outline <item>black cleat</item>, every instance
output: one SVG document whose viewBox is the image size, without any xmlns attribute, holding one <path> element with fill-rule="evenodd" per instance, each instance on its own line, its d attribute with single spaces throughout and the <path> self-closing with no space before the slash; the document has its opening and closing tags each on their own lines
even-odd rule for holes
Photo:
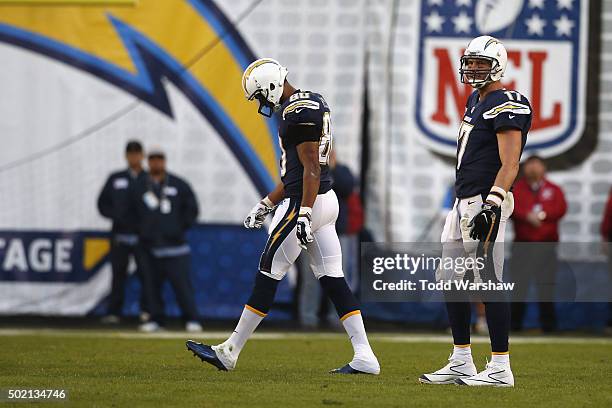
<svg viewBox="0 0 612 408">
<path fill-rule="evenodd" d="M 370 374 L 365 372 L 357 370 L 351 367 L 350 364 L 346 364 L 345 366 L 331 370 L 329 373 L 332 374 Z"/>
<path fill-rule="evenodd" d="M 186 343 L 187 350 L 191 351 L 195 356 L 200 358 L 202 362 L 206 362 L 214 366 L 219 370 L 224 371 L 228 371 L 228 370 L 219 359 L 214 351 L 211 346 L 196 342 L 192 340 L 188 340 Z"/>
</svg>

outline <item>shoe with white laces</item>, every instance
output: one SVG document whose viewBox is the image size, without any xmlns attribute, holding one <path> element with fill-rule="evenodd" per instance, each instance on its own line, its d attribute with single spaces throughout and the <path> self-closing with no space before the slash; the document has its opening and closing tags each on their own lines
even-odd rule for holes
<svg viewBox="0 0 612 408">
<path fill-rule="evenodd" d="M 219 351 L 219 346 L 209 346 L 189 339 L 186 343 L 187 349 L 192 352 L 195 356 L 200 358 L 202 362 L 206 362 L 214 366 L 221 371 L 232 371 L 235 367 L 236 360 L 229 359 L 225 352 L 223 350 Z"/>
<path fill-rule="evenodd" d="M 234 356 L 233 351 L 233 346 L 230 344 L 222 343 L 215 346 L 211 346 L 219 360 L 220 360 L 229 372 L 235 368 L 237 361 L 237 356 Z"/>
<path fill-rule="evenodd" d="M 514 387 L 514 378 L 509 364 L 501 363 L 487 362 L 485 370 L 471 377 L 465 378 L 458 378 L 455 383 L 458 385 L 475 386 L 484 386 L 507 387 Z"/>
<path fill-rule="evenodd" d="M 378 361 L 376 357 L 373 353 L 362 355 L 355 355 L 351 362 L 342 367 L 331 370 L 330 373 L 335 374 L 363 374 L 380 375 L 380 366 Z"/>
<path fill-rule="evenodd" d="M 458 359 L 454 359 L 451 354 L 449 358 L 449 363 L 442 368 L 432 373 L 424 374 L 419 377 L 419 382 L 426 384 L 435 384 L 439 385 L 450 384 L 454 384 L 456 380 L 463 378 L 468 378 L 477 374 L 476 368 L 472 361 L 466 361 Z"/>
</svg>

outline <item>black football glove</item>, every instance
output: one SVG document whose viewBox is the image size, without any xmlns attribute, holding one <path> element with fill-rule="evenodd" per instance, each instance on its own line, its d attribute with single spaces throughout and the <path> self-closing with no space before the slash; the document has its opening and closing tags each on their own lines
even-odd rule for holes
<svg viewBox="0 0 612 408">
<path fill-rule="evenodd" d="M 501 218 L 501 207 L 488 203 L 483 203 L 481 211 L 473 218 L 467 226 L 472 229 L 470 231 L 470 236 L 472 239 L 487 243 L 488 242 L 495 242 L 498 231 Z"/>
</svg>

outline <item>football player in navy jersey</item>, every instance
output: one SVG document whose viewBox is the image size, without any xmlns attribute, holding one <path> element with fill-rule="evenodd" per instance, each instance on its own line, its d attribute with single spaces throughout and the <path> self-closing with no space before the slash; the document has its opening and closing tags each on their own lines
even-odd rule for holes
<svg viewBox="0 0 612 408">
<path fill-rule="evenodd" d="M 531 124 L 532 110 L 528 99 L 518 92 L 504 89 L 500 82 L 506 68 L 507 54 L 503 44 L 491 36 L 481 36 L 472 40 L 462 56 L 460 67 L 461 81 L 469 84 L 476 89 L 468 99 L 464 116 L 459 129 L 456 168 L 456 199 L 453 207 L 449 213 L 442 233 L 443 255 L 459 251 L 464 255 L 479 257 L 485 261 L 468 273 L 462 275 L 455 271 L 438 270 L 436 278 L 440 280 L 453 280 L 470 279 L 474 282 L 502 282 L 503 246 L 506 223 L 514 208 L 511 188 L 518 174 L 519 162 Z M 428 384 L 455 384 L 473 386 L 514 386 L 514 378 L 510 367 L 508 341 L 510 322 L 510 305 L 502 298 L 484 300 L 493 356 L 483 372 L 478 373 L 472 359 L 470 344 L 471 308 L 467 294 L 455 296 L 446 293 L 446 304 L 454 342 L 454 348 L 447 365 L 438 371 L 422 375 L 419 380 Z"/>
<path fill-rule="evenodd" d="M 331 188 L 332 182 L 329 167 L 329 158 L 333 145 L 330 121 L 330 110 L 324 98 L 317 93 L 295 89 L 286 79 L 288 71 L 275 60 L 264 58 L 253 62 L 243 73 L 242 84 L 247 99 L 259 101 L 259 113 L 269 117 L 276 112 L 279 120 L 280 167 L 281 183 L 251 210 L 244 222 L 246 228 L 261 228 L 268 213 L 275 213 L 269 229 L 269 238 L 261 257 L 253 291 L 244 308 L 235 330 L 225 342 L 213 347 L 188 340 L 187 347 L 198 357 L 222 370 L 232 370 L 245 343 L 268 312 L 272 305 L 278 284 L 303 249 L 308 252 L 312 269 L 322 287 L 333 303 L 353 346 L 354 356 L 350 363 L 330 372 L 345 374 L 379 374 L 380 367 L 368 341 L 358 303 L 344 278 L 340 245 L 335 226 L 338 213 L 338 199 Z"/>
</svg>

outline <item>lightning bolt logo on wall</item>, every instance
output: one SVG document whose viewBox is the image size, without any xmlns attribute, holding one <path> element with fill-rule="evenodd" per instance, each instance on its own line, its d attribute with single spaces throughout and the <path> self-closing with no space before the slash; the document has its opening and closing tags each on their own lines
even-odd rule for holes
<svg viewBox="0 0 612 408">
<path fill-rule="evenodd" d="M 244 97 L 241 87 L 242 72 L 256 58 L 232 23 L 212 0 L 152 0 L 97 2 L 60 2 L 33 5 L 4 2 L 0 0 L 0 41 L 39 55 L 40 64 L 56 65 L 57 61 L 113 85 L 118 93 L 129 93 L 155 110 L 148 110 L 154 115 L 160 113 L 170 119 L 180 117 L 185 105 L 173 107 L 165 83 L 170 82 L 189 100 L 195 111 L 209 122 L 211 131 L 195 133 L 204 144 L 211 143 L 206 138 L 220 138 L 235 157 L 254 187 L 263 195 L 272 189 L 278 179 L 277 163 L 279 152 L 274 119 L 269 120 L 258 114 Z M 100 232 L 62 231 L 62 222 L 41 228 L 17 223 L 0 232 L 0 313 L 72 314 L 83 315 L 95 309 L 108 294 L 111 280 L 111 266 L 107 254 L 109 249 L 108 236 Z M 25 131 L 9 136 L 14 140 L 27 138 Z M 18 80 L 29 81 L 23 69 L 24 76 Z M 50 218 L 47 213 L 39 219 Z M 26 231 L 14 228 L 33 228 Z"/>
<path fill-rule="evenodd" d="M 44 55 L 90 73 L 137 97 L 172 119 L 173 111 L 161 79 L 165 77 L 181 90 L 202 115 L 206 118 L 238 159 L 256 187 L 262 194 L 272 189 L 277 178 L 276 168 L 278 149 L 273 120 L 266 120 L 252 110 L 244 98 L 240 87 L 242 72 L 255 57 L 233 25 L 212 0 L 140 0 L 130 7 L 118 5 L 78 5 L 50 6 L 0 5 L 0 40 Z M 203 46 L 207 54 L 202 58 Z"/>
</svg>

